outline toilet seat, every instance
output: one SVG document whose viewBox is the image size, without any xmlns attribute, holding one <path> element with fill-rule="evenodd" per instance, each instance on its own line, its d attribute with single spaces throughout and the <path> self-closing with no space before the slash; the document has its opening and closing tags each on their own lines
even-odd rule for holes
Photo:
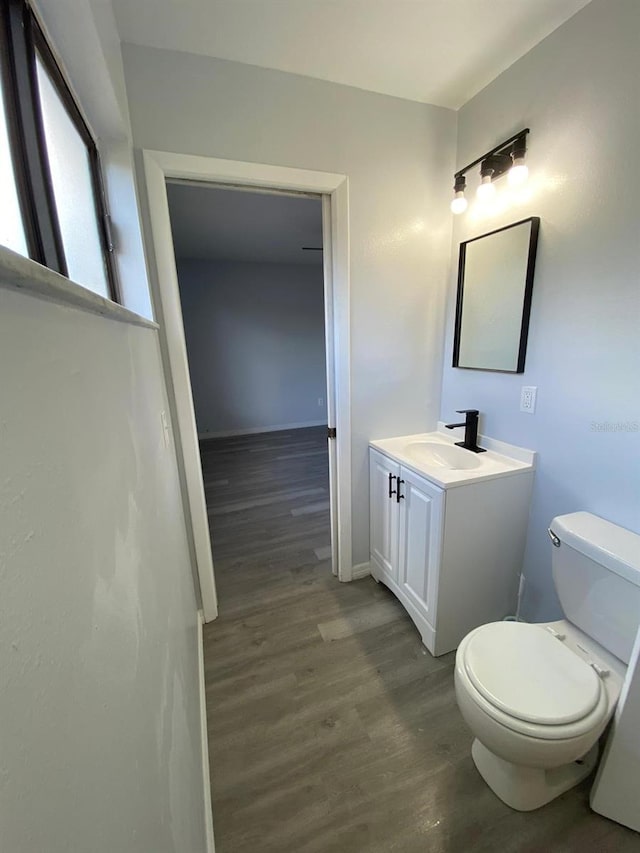
<svg viewBox="0 0 640 853">
<path fill-rule="evenodd" d="M 592 668 L 586 664 L 550 633 L 535 626 L 521 623 L 503 622 L 490 624 L 470 638 L 464 659 L 465 669 L 476 689 L 497 708 L 518 719 L 545 725 L 558 725 L 575 722 L 584 718 L 596 707 L 602 688 L 600 679 Z"/>
<path fill-rule="evenodd" d="M 503 622 L 484 625 L 467 635 L 459 649 L 461 666 L 459 670 L 468 692 L 477 704 L 493 719 L 512 730 L 528 736 L 545 740 L 568 739 L 579 737 L 600 725 L 607 713 L 609 702 L 602 680 L 589 663 L 568 648 L 552 634 L 541 626 L 522 623 Z"/>
</svg>

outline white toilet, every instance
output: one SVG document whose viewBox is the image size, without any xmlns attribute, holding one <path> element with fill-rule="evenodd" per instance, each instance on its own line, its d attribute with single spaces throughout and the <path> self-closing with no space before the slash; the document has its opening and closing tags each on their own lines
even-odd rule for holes
<svg viewBox="0 0 640 853">
<path fill-rule="evenodd" d="M 554 582 L 566 619 L 557 622 L 531 624 L 511 622 L 490 623 L 473 630 L 462 640 L 456 655 L 455 682 L 457 700 L 464 719 L 476 736 L 471 751 L 476 767 L 492 790 L 511 808 L 526 811 L 540 807 L 581 781 L 594 768 L 598 758 L 598 740 L 615 710 L 640 621 L 640 536 L 588 513 L 580 512 L 555 518 L 548 532 L 553 543 L 552 565 Z"/>
</svg>

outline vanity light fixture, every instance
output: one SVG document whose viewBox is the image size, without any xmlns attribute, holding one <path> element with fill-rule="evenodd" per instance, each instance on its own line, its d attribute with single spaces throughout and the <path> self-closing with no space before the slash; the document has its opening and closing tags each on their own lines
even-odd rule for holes
<svg viewBox="0 0 640 853">
<path fill-rule="evenodd" d="M 477 198 L 483 202 L 489 202 L 495 197 L 496 191 L 493 181 L 495 170 L 489 160 L 485 160 L 482 164 L 480 172 L 481 178 L 481 182 L 477 189 Z"/>
<path fill-rule="evenodd" d="M 465 211 L 468 205 L 468 203 L 464 193 L 466 186 L 466 181 L 464 175 L 460 174 L 455 176 L 454 193 L 454 197 L 451 203 L 451 209 L 454 214 L 459 214 Z"/>
<path fill-rule="evenodd" d="M 526 152 L 526 137 L 524 134 L 514 142 L 511 154 L 512 164 L 508 174 L 508 180 L 510 185 L 515 186 L 519 186 L 525 183 L 528 177 L 528 168 L 525 162 Z"/>
<path fill-rule="evenodd" d="M 526 136 L 531 131 L 526 128 L 498 145 L 455 173 L 454 198 L 451 203 L 451 209 L 454 214 L 463 213 L 467 207 L 467 200 L 464 194 L 466 186 L 465 174 L 480 163 L 480 170 L 481 182 L 477 190 L 477 196 L 480 201 L 485 203 L 491 200 L 495 195 L 496 190 L 494 182 L 505 173 L 509 175 L 508 179 L 511 186 L 519 186 L 527 180 L 528 174 L 528 168 L 525 163 L 526 149 Z"/>
</svg>

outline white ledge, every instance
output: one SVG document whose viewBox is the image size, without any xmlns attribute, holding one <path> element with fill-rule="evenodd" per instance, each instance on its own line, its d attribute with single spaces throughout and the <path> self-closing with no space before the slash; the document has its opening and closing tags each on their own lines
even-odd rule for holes
<svg viewBox="0 0 640 853">
<path fill-rule="evenodd" d="M 5 247 L 0 246 L 0 288 L 18 289 L 39 298 L 69 306 L 113 320 L 152 329 L 158 329 L 158 324 L 135 313 L 126 308 L 87 289 L 52 270 Z"/>
</svg>

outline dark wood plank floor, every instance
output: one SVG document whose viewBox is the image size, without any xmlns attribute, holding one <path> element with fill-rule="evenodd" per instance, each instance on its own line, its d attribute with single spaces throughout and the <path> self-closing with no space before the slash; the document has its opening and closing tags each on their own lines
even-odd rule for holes
<svg viewBox="0 0 640 853">
<path fill-rule="evenodd" d="M 479 777 L 470 757 L 471 737 L 456 707 L 453 685 L 453 654 L 435 660 L 423 647 L 416 629 L 392 594 L 369 578 L 345 585 L 333 578 L 326 552 L 329 544 L 328 483 L 325 429 L 305 430 L 203 441 L 201 449 L 220 606 L 219 620 L 205 627 L 206 684 L 216 853 L 474 853 L 480 851 L 623 853 L 640 850 L 640 836 L 589 812 L 588 785 L 582 785 L 536 813 L 520 814 L 502 804 Z"/>
</svg>

